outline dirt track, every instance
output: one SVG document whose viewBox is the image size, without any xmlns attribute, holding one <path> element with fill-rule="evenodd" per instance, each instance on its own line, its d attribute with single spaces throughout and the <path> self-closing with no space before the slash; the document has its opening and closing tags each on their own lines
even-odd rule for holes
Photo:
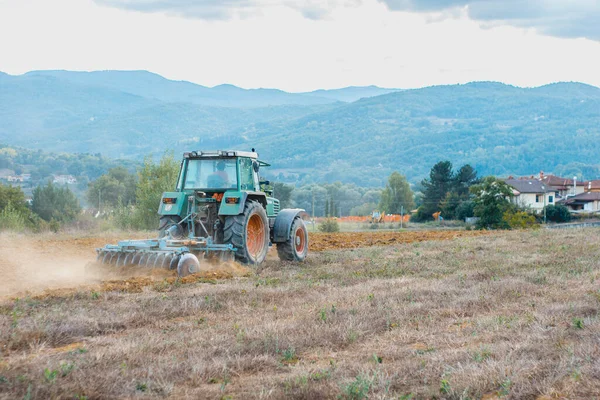
<svg viewBox="0 0 600 400">
<path fill-rule="evenodd" d="M 31 293 L 43 296 L 45 290 L 52 289 L 47 295 L 57 294 L 56 289 L 70 290 L 84 286 L 89 286 L 91 290 L 107 291 L 116 290 L 131 292 L 141 291 L 143 287 L 163 282 L 173 283 L 176 277 L 174 272 L 160 269 L 134 268 L 115 269 L 109 266 L 87 265 L 95 260 L 95 249 L 125 238 L 126 234 L 114 235 L 102 235 L 91 237 L 76 237 L 64 234 L 55 235 L 49 234 L 35 235 L 1 234 L 3 245 L 0 249 L 0 297 L 20 295 Z M 447 240 L 462 236 L 474 236 L 483 234 L 478 231 L 419 231 L 417 232 L 350 232 L 329 234 L 319 233 L 310 233 L 310 251 L 315 252 L 329 250 L 388 245 L 431 240 Z M 248 275 L 251 271 L 247 268 L 234 263 L 217 269 L 208 266 L 208 270 L 190 279 L 220 279 Z M 275 252 L 271 251 L 268 258 L 276 258 Z"/>
</svg>

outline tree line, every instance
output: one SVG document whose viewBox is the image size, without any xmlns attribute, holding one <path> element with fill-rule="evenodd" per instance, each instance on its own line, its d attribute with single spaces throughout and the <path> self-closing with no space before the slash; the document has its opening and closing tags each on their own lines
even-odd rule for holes
<svg viewBox="0 0 600 400">
<path fill-rule="evenodd" d="M 505 182 L 492 176 L 480 178 L 476 170 L 466 163 L 455 171 L 450 161 L 440 161 L 432 167 L 428 177 L 412 187 L 405 176 L 396 171 L 390 174 L 384 188 L 367 188 L 339 182 L 307 185 L 296 187 L 280 182 L 271 182 L 268 188 L 281 203 L 282 208 L 299 207 L 316 217 L 369 216 L 376 210 L 388 214 L 411 214 L 411 222 L 424 222 L 433 220 L 435 215 L 447 220 L 463 220 L 469 217 L 478 217 L 477 227 L 484 229 L 495 229 L 531 226 L 539 217 L 525 210 L 520 209 L 510 201 L 512 190 Z M 158 219 L 157 210 L 162 193 L 174 189 L 180 164 L 170 152 L 156 162 L 148 156 L 134 174 L 122 165 L 112 168 L 88 184 L 86 195 L 87 203 L 98 213 L 120 228 L 152 230 L 156 228 Z M 81 207 L 75 195 L 66 187 L 60 187 L 49 182 L 35 187 L 30 205 L 26 202 L 24 194 L 19 187 L 0 185 L 0 229 L 23 227 L 31 229 L 58 229 L 59 225 L 74 222 L 81 213 Z M 564 206 L 551 205 L 546 208 L 547 218 L 554 221 L 567 221 L 571 216 Z"/>
</svg>

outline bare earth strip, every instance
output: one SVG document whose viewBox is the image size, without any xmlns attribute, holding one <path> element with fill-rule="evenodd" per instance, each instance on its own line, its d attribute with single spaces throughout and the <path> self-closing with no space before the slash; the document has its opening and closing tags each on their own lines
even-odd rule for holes
<svg viewBox="0 0 600 400">
<path fill-rule="evenodd" d="M 120 285 L 98 292 L 85 287 L 60 295 L 6 300 L 0 303 L 0 398 L 152 398 L 397 398 L 411 395 L 415 398 L 592 398 L 600 394 L 600 325 L 598 317 L 600 302 L 600 229 L 573 231 L 512 232 L 409 243 L 395 242 L 386 246 L 314 252 L 305 264 L 281 263 L 273 259 L 247 276 L 172 282 L 162 277 L 132 292 Z"/>
</svg>

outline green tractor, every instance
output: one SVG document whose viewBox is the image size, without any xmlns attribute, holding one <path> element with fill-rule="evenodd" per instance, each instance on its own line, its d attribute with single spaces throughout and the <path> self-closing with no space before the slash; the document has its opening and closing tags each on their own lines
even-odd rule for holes
<svg viewBox="0 0 600 400">
<path fill-rule="evenodd" d="M 233 260 L 246 264 L 261 264 L 265 259 L 270 245 L 275 243 L 279 259 L 289 261 L 304 261 L 308 251 L 308 234 L 303 219 L 309 215 L 302 209 L 280 209 L 280 203 L 269 190 L 261 190 L 270 183 L 259 179 L 259 169 L 270 165 L 258 159 L 258 153 L 253 152 L 235 151 L 194 151 L 184 153 L 175 191 L 163 193 L 158 211 L 160 217 L 158 238 L 149 240 L 129 240 L 97 249 L 98 261 L 119 266 L 134 265 L 175 268 L 181 277 L 200 271 L 201 261 L 208 259 L 218 262 L 227 262 Z"/>
</svg>

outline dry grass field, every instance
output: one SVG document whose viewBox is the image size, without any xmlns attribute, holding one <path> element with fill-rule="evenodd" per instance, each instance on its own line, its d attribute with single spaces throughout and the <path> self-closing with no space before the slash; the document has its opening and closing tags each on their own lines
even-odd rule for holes
<svg viewBox="0 0 600 400">
<path fill-rule="evenodd" d="M 204 275 L 184 282 L 161 276 L 141 285 L 115 285 L 85 286 L 0 301 L 0 398 L 13 399 L 200 398 L 223 399 L 271 398 L 424 399 L 434 398 L 471 399 L 512 399 L 595 398 L 600 393 L 600 230 L 509 232 L 352 249 L 330 250 L 312 253 L 305 264 L 281 263 L 271 257 L 260 269 L 243 274 Z"/>
</svg>

